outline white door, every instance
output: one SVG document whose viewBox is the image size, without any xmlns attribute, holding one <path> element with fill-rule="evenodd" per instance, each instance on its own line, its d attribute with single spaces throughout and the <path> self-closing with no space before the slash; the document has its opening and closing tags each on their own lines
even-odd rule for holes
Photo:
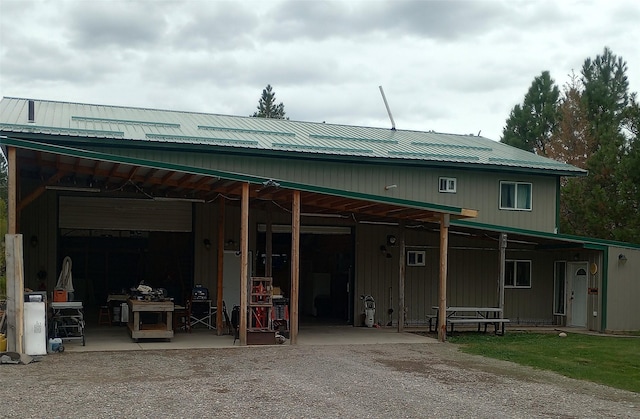
<svg viewBox="0 0 640 419">
<path fill-rule="evenodd" d="M 582 327 L 587 327 L 587 305 L 588 263 L 571 263 L 569 266 L 571 278 L 570 300 L 571 302 L 571 326 Z"/>
</svg>

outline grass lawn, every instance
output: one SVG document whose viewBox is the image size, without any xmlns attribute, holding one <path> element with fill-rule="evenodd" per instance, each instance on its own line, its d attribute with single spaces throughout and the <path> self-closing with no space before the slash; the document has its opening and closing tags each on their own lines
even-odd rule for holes
<svg viewBox="0 0 640 419">
<path fill-rule="evenodd" d="M 640 337 L 630 337 L 596 336 L 569 333 L 567 337 L 562 338 L 556 333 L 510 332 L 503 336 L 472 333 L 463 333 L 448 337 L 449 342 L 460 345 L 462 351 L 513 362 L 541 369 L 550 370 L 572 378 L 591 381 L 618 388 L 640 393 Z"/>
</svg>

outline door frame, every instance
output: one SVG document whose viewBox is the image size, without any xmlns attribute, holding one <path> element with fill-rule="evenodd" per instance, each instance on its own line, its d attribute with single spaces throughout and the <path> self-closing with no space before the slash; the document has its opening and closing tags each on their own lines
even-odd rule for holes
<svg viewBox="0 0 640 419">
<path fill-rule="evenodd" d="M 568 320 L 567 325 L 574 327 L 582 327 L 586 328 L 588 323 L 587 309 L 588 301 L 589 268 L 588 261 L 582 261 L 578 262 L 567 262 L 567 273 L 568 285 L 567 289 L 568 313 Z M 584 295 L 582 308 L 583 312 L 584 324 L 576 324 L 574 321 L 574 310 L 580 310 L 579 306 L 573 304 L 576 303 L 574 285 L 577 285 L 577 272 L 581 269 L 583 269 L 585 273 L 584 278 L 584 289 L 578 291 Z"/>
</svg>

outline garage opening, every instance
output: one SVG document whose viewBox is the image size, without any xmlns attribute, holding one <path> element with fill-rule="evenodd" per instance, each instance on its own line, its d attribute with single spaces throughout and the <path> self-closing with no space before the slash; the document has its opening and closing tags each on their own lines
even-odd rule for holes
<svg viewBox="0 0 640 419">
<path fill-rule="evenodd" d="M 75 299 L 82 300 L 87 307 L 99 306 L 106 302 L 108 294 L 122 294 L 143 282 L 155 288 L 165 288 L 170 296 L 178 303 L 182 303 L 186 294 L 190 291 L 193 281 L 194 242 L 192 225 L 193 213 L 192 203 L 177 201 L 156 201 L 149 199 L 124 199 L 60 196 L 58 205 L 59 251 L 60 259 L 66 256 L 72 257 Z"/>
<path fill-rule="evenodd" d="M 165 288 L 177 303 L 182 303 L 185 295 L 191 290 L 193 279 L 193 233 L 168 232 L 89 230 L 61 230 L 59 255 L 71 257 L 73 264 L 73 283 L 75 290 L 75 298 L 89 307 L 96 307 L 106 302 L 108 294 L 126 294 L 133 287 L 137 287 L 142 281 L 155 288 Z"/>
<path fill-rule="evenodd" d="M 301 226 L 300 251 L 299 318 L 300 324 L 353 324 L 353 297 L 350 291 L 354 289 L 354 277 L 353 273 L 355 240 L 352 227 L 314 226 Z M 291 252 L 291 239 L 290 226 L 276 224 L 272 229 L 272 269 L 273 285 L 282 292 L 283 298 L 290 298 L 291 274 L 290 256 Z M 257 276 L 266 275 L 266 226 L 262 224 L 258 226 L 257 245 L 258 251 L 256 265 Z"/>
</svg>

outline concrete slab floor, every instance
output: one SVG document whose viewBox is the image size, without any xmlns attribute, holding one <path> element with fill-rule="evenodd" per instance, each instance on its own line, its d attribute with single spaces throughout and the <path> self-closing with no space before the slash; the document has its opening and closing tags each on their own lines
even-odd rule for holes
<svg viewBox="0 0 640 419">
<path fill-rule="evenodd" d="M 64 341 L 63 344 L 66 352 L 128 351 L 178 349 L 229 348 L 240 347 L 239 341 L 234 342 L 233 335 L 227 335 L 217 336 L 216 331 L 203 328 L 194 328 L 190 334 L 180 331 L 174 333 L 174 337 L 170 340 L 160 339 L 139 339 L 137 343 L 132 340 L 126 326 L 90 326 L 85 329 L 85 347 L 79 340 Z M 408 332 L 398 333 L 396 328 L 371 328 L 347 326 L 330 326 L 314 325 L 300 327 L 298 338 L 298 345 L 312 346 L 317 345 L 379 344 L 402 343 L 437 343 L 436 339 Z M 288 339 L 284 345 L 290 344 Z"/>
</svg>

